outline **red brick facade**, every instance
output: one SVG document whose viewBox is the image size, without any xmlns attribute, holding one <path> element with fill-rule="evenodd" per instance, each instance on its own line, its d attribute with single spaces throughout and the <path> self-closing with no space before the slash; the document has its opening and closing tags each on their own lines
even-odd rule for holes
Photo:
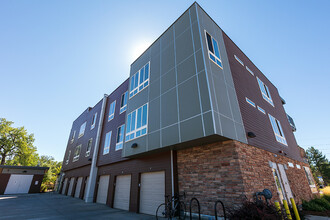
<svg viewBox="0 0 330 220">
<path fill-rule="evenodd" d="M 185 192 L 188 200 L 195 196 L 201 203 L 201 213 L 213 215 L 214 202 L 219 199 L 225 203 L 225 206 L 231 206 L 235 204 L 240 204 L 245 195 L 247 198 L 252 199 L 254 194 L 261 191 L 266 188 L 271 190 L 273 195 L 272 201 L 279 200 L 272 170 L 269 164 L 269 161 L 279 164 L 284 164 L 289 168 L 285 170 L 292 192 L 296 202 L 300 203 L 301 199 L 308 200 L 313 197 L 303 166 L 309 166 L 307 164 L 291 159 L 282 155 L 272 153 L 252 146 L 235 141 L 227 141 L 201 146 L 199 146 L 183 150 L 177 152 L 178 182 L 180 195 Z M 289 167 L 288 162 L 294 163 L 294 167 Z M 301 169 L 296 168 L 296 164 L 300 165 Z"/>
</svg>

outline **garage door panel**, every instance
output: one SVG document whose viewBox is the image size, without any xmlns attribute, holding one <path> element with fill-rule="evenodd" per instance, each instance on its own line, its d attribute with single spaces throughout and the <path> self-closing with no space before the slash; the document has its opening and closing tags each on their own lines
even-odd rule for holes
<svg viewBox="0 0 330 220">
<path fill-rule="evenodd" d="M 79 198 L 82 185 L 83 177 L 79 177 L 77 181 L 77 183 L 74 196 L 75 198 Z"/>
<path fill-rule="evenodd" d="M 109 180 L 110 176 L 108 175 L 102 175 L 104 176 L 100 176 L 99 181 L 97 196 L 96 203 L 106 204 L 108 193 Z"/>
<path fill-rule="evenodd" d="M 160 171 L 162 172 L 158 172 L 142 173 L 141 176 L 140 200 L 140 213 L 150 214 L 151 215 L 155 215 L 156 211 L 157 208 L 160 204 L 165 202 L 165 171 Z"/>
<path fill-rule="evenodd" d="M 33 177 L 33 175 L 22 175 L 12 174 L 7 184 L 4 194 L 13 194 L 28 193 L 30 188 Z"/>
<path fill-rule="evenodd" d="M 131 181 L 131 175 L 122 175 L 116 177 L 116 182 L 114 200 L 114 208 L 126 210 L 129 210 L 130 195 Z"/>
<path fill-rule="evenodd" d="M 70 196 L 72 195 L 72 191 L 74 183 L 74 179 L 73 176 L 70 180 L 69 188 L 68 191 L 67 195 Z"/>
<path fill-rule="evenodd" d="M 61 194 L 65 194 L 66 189 L 68 181 L 68 178 L 64 178 L 66 179 L 64 180 Z"/>
</svg>

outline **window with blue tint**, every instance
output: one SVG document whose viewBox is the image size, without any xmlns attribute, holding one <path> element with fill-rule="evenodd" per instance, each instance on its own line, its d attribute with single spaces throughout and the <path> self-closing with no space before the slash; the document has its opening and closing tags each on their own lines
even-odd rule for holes
<svg viewBox="0 0 330 220">
<path fill-rule="evenodd" d="M 248 103 L 254 107 L 256 107 L 254 102 L 249 99 L 246 97 L 246 99 L 247 103 Z"/>
<path fill-rule="evenodd" d="M 273 115 L 268 114 L 269 116 L 270 121 L 275 135 L 276 140 L 282 144 L 286 145 L 287 146 L 286 138 L 285 137 L 280 123 L 277 119 L 272 116 Z"/>
<path fill-rule="evenodd" d="M 81 126 L 79 131 L 79 135 L 78 138 L 82 137 L 84 134 L 86 126 L 86 122 L 84 122 Z"/>
<path fill-rule="evenodd" d="M 146 64 L 137 72 L 131 77 L 130 87 L 129 98 L 131 98 L 132 97 L 145 88 L 149 85 L 149 80 L 150 66 L 150 62 L 149 62 Z"/>
<path fill-rule="evenodd" d="M 131 112 L 127 117 L 127 124 L 126 132 L 125 141 L 129 141 L 133 139 L 137 138 L 146 134 L 147 134 L 148 114 L 148 103 Z"/>
<path fill-rule="evenodd" d="M 128 92 L 126 92 L 122 95 L 121 99 L 120 112 L 120 114 L 125 111 L 126 111 L 127 107 L 127 98 Z"/>
<path fill-rule="evenodd" d="M 246 68 L 250 74 L 254 76 L 254 72 L 253 74 L 252 70 L 250 70 L 246 65 Z"/>
<path fill-rule="evenodd" d="M 117 134 L 116 143 L 116 147 L 115 149 L 116 151 L 121 149 L 123 148 L 124 134 L 125 125 L 120 125 L 122 126 L 118 127 Z"/>
<path fill-rule="evenodd" d="M 93 129 L 94 128 L 96 123 L 97 113 L 95 113 L 93 117 L 92 122 L 91 129 Z"/>
<path fill-rule="evenodd" d="M 270 94 L 269 90 L 267 85 L 265 85 L 257 76 L 257 79 L 261 93 L 262 93 L 262 97 L 269 103 L 273 106 L 274 106 L 271 95 Z"/>
<path fill-rule="evenodd" d="M 116 101 L 115 101 L 111 103 L 110 106 L 109 112 L 108 121 L 112 120 L 114 118 L 115 110 Z"/>
<path fill-rule="evenodd" d="M 104 144 L 103 155 L 108 154 L 110 149 L 111 137 L 112 131 L 111 131 L 107 133 L 106 134 L 105 140 Z"/>
<path fill-rule="evenodd" d="M 217 65 L 221 68 L 223 68 L 218 45 L 217 41 L 207 32 L 205 31 L 206 38 L 208 49 L 209 59 L 211 60 Z"/>
<path fill-rule="evenodd" d="M 266 114 L 265 110 L 258 106 L 257 105 L 258 110 L 264 114 Z"/>
<path fill-rule="evenodd" d="M 234 54 L 235 59 L 243 66 L 244 66 L 244 63 L 235 55 Z"/>
</svg>

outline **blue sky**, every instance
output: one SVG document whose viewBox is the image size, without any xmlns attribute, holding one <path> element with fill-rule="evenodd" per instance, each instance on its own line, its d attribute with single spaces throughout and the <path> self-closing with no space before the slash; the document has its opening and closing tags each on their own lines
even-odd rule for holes
<svg viewBox="0 0 330 220">
<path fill-rule="evenodd" d="M 56 160 L 62 160 L 73 121 L 89 106 L 93 106 L 102 98 L 104 93 L 108 94 L 123 82 L 129 75 L 130 64 L 180 16 L 194 1 L 162 1 L 76 1 L 35 1 L 1 0 L 0 5 L 0 73 L 1 91 L 0 116 L 15 122 L 14 126 L 25 126 L 29 133 L 34 133 L 39 154 L 54 156 Z M 286 101 L 285 109 L 294 119 L 297 127 L 296 138 L 299 145 L 305 148 L 312 145 L 320 149 L 330 158 L 330 119 L 329 115 L 330 103 L 330 72 L 329 68 L 330 48 L 330 1 L 269 1 L 245 0 L 229 1 L 209 0 L 198 2 L 204 9 L 254 63 L 277 87 L 281 95 Z"/>
</svg>

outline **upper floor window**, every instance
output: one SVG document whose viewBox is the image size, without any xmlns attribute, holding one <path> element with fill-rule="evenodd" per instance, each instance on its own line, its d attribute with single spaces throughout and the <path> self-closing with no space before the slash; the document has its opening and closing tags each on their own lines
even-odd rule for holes
<svg viewBox="0 0 330 220">
<path fill-rule="evenodd" d="M 217 65 L 221 68 L 223 68 L 218 45 L 217 41 L 208 33 L 205 30 L 206 37 L 208 48 L 209 59 L 210 59 Z"/>
<path fill-rule="evenodd" d="M 254 107 L 256 107 L 255 103 L 246 97 L 246 101 L 251 105 Z"/>
<path fill-rule="evenodd" d="M 108 120 L 109 121 L 113 119 L 114 117 L 115 111 L 116 101 L 117 100 L 113 101 L 110 105 L 109 113 Z"/>
<path fill-rule="evenodd" d="M 92 130 L 94 128 L 96 123 L 97 114 L 96 112 L 93 116 L 91 127 Z"/>
<path fill-rule="evenodd" d="M 75 136 L 76 132 L 76 130 L 74 130 L 71 140 L 71 143 L 75 142 L 74 141 Z"/>
<path fill-rule="evenodd" d="M 107 133 L 106 134 L 104 145 L 103 154 L 104 155 L 109 153 L 111 140 L 112 131 L 111 131 Z"/>
<path fill-rule="evenodd" d="M 234 54 L 235 59 L 243 66 L 244 66 L 244 63 L 235 55 Z"/>
<path fill-rule="evenodd" d="M 253 70 L 251 70 L 246 66 L 247 71 L 252 75 L 254 76 L 254 73 L 251 71 Z"/>
<path fill-rule="evenodd" d="M 69 150 L 67 158 L 65 164 L 67 165 L 69 162 L 70 157 L 71 153 L 71 150 Z"/>
<path fill-rule="evenodd" d="M 86 126 L 86 122 L 84 122 L 80 127 L 79 134 L 78 138 L 79 138 L 84 135 L 85 130 Z"/>
<path fill-rule="evenodd" d="M 86 150 L 85 157 L 88 157 L 90 154 L 91 149 L 92 145 L 93 138 L 92 138 L 88 140 L 87 149 Z"/>
<path fill-rule="evenodd" d="M 130 89 L 129 98 L 133 97 L 135 95 L 146 87 L 148 86 L 149 82 L 150 63 L 150 62 L 149 62 L 143 66 L 140 70 L 131 77 L 130 85 Z"/>
<path fill-rule="evenodd" d="M 259 106 L 257 106 L 258 110 L 264 114 L 266 114 L 265 110 L 263 109 Z"/>
<path fill-rule="evenodd" d="M 81 149 L 81 145 L 78 145 L 75 149 L 74 153 L 73 162 L 74 162 L 78 160 L 79 160 L 80 153 Z"/>
<path fill-rule="evenodd" d="M 127 98 L 128 92 L 124 92 L 126 93 L 122 94 L 121 101 L 120 110 L 120 114 L 125 111 L 126 111 L 127 107 Z"/>
<path fill-rule="evenodd" d="M 273 103 L 268 87 L 257 77 L 258 82 L 263 98 L 272 105 L 274 106 Z"/>
<path fill-rule="evenodd" d="M 127 122 L 126 127 L 127 125 L 126 132 L 126 137 L 125 141 L 128 141 L 137 138 L 146 134 L 147 134 L 148 114 L 148 103 L 131 112 L 127 117 Z"/>
<path fill-rule="evenodd" d="M 114 150 L 119 150 L 123 148 L 124 133 L 125 125 L 120 125 L 122 126 L 118 127 L 117 133 L 116 144 L 116 149 Z"/>
<path fill-rule="evenodd" d="M 277 141 L 287 146 L 286 138 L 285 138 L 280 122 L 275 118 L 269 114 L 268 113 L 269 117 L 275 136 Z"/>
</svg>

